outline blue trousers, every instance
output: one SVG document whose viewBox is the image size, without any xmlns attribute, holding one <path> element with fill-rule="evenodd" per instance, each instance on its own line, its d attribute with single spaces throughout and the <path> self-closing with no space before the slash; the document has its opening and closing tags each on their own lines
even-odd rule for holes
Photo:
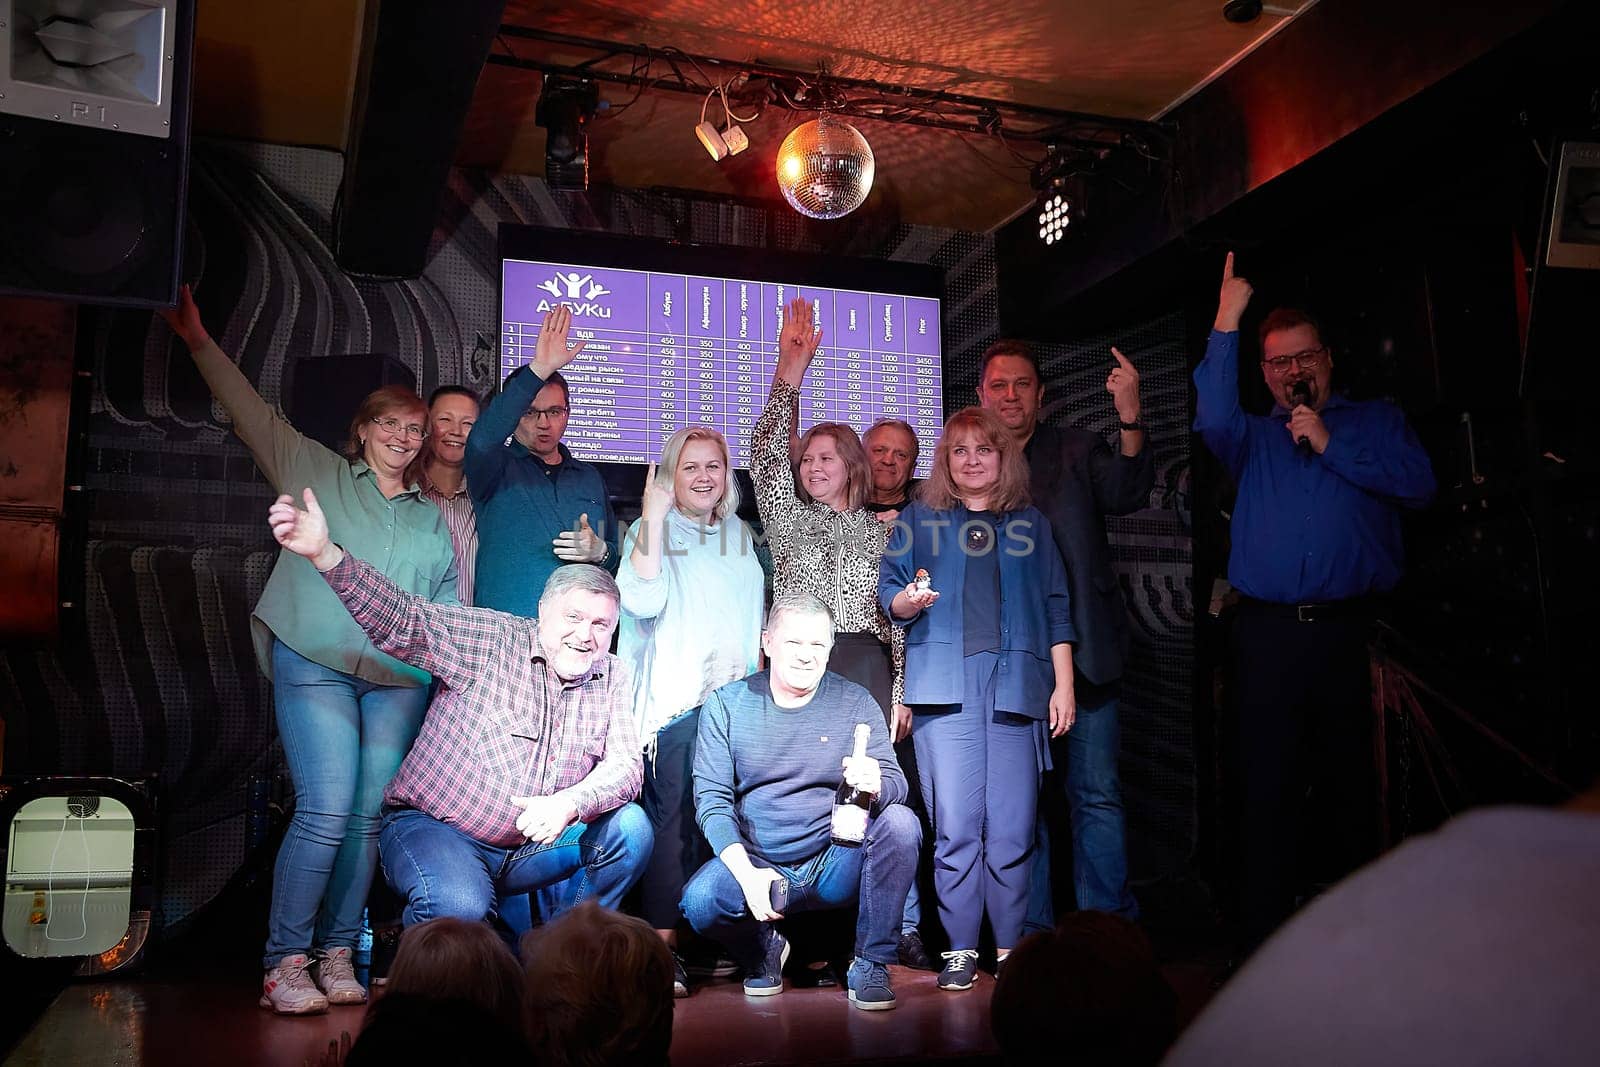
<svg viewBox="0 0 1600 1067">
<path fill-rule="evenodd" d="M 962 705 L 918 705 L 913 733 L 919 781 L 934 831 L 934 877 L 939 914 L 953 949 L 977 949 L 982 918 L 987 912 L 997 947 L 1010 949 L 1020 939 L 1028 905 L 1039 779 L 1045 729 L 1040 722 L 1004 716 L 997 722 L 994 705 L 998 655 L 990 652 L 965 656 L 965 699 Z"/>
<path fill-rule="evenodd" d="M 483 844 L 454 827 L 411 808 L 392 808 L 384 811 L 381 838 L 383 866 L 388 883 L 406 901 L 403 917 L 406 926 L 443 916 L 475 920 L 493 920 L 502 895 L 527 893 L 555 883 L 565 883 L 559 912 L 592 897 L 602 906 L 616 908 L 642 871 L 653 844 L 649 821 L 637 805 L 630 803 L 600 816 L 588 824 L 576 823 L 552 844 L 527 843 L 515 849 Z"/>
<path fill-rule="evenodd" d="M 917 815 L 903 805 L 892 804 L 880 811 L 869 825 L 864 844 L 853 849 L 830 844 L 813 858 L 793 866 L 771 864 L 789 883 L 785 915 L 858 905 L 854 955 L 888 965 L 896 962 L 904 898 L 915 873 L 922 831 Z M 701 866 L 685 888 L 680 909 L 696 932 L 720 942 L 738 963 L 752 971 L 762 960 L 761 924 L 751 916 L 741 887 L 720 857 Z"/>
<path fill-rule="evenodd" d="M 270 968 L 287 956 L 311 952 L 313 948 L 356 947 L 362 914 L 378 859 L 379 815 L 383 790 L 398 769 L 418 733 L 427 704 L 427 688 L 381 686 L 315 663 L 275 640 L 272 653 L 276 720 L 296 796 L 295 810 L 276 859 L 263 965 Z"/>
<path fill-rule="evenodd" d="M 1138 905 L 1128 886 L 1125 823 L 1118 768 L 1120 746 L 1118 685 L 1095 686 L 1080 678 L 1075 682 L 1078 699 L 1076 722 L 1065 736 L 1053 740 L 1054 768 L 1045 778 L 1044 789 L 1058 788 L 1064 791 L 1070 818 L 1074 899 L 1077 909 L 1103 911 L 1133 920 L 1138 918 Z M 1037 821 L 1037 835 L 1026 931 L 1049 930 L 1054 926 L 1049 830 L 1042 815 Z"/>
</svg>

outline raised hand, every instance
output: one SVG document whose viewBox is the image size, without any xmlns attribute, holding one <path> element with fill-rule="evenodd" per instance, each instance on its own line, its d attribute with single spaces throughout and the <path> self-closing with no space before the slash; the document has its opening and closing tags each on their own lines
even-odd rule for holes
<svg viewBox="0 0 1600 1067">
<path fill-rule="evenodd" d="M 537 340 L 535 356 L 532 366 L 535 373 L 542 381 L 571 363 L 584 348 L 587 342 L 580 341 L 573 347 L 568 347 L 568 338 L 572 323 L 572 311 L 565 305 L 558 305 L 545 314 Z"/>
<path fill-rule="evenodd" d="M 171 309 L 161 309 L 159 313 L 173 331 L 186 345 L 192 351 L 202 348 L 212 341 L 201 321 L 201 316 L 193 299 L 190 287 L 186 284 L 181 288 L 177 305 Z"/>
<path fill-rule="evenodd" d="M 604 539 L 590 527 L 587 513 L 580 515 L 577 530 L 561 532 L 552 542 L 554 554 L 565 562 L 586 563 L 597 563 L 604 559 L 607 551 Z"/>
<path fill-rule="evenodd" d="M 661 486 L 657 481 L 657 465 L 652 461 L 647 470 L 641 504 L 641 517 L 649 524 L 659 524 L 675 503 L 675 494 L 672 485 Z"/>
<path fill-rule="evenodd" d="M 1230 251 L 1225 261 L 1217 314 L 1213 327 L 1220 332 L 1236 332 L 1245 310 L 1253 294 L 1253 288 L 1247 280 L 1234 274 L 1234 253 Z"/>
<path fill-rule="evenodd" d="M 1108 374 L 1106 387 L 1111 396 L 1120 420 L 1127 423 L 1138 422 L 1141 411 L 1141 401 L 1139 391 L 1140 376 L 1136 368 L 1114 345 L 1110 350 L 1119 365 Z"/>
<path fill-rule="evenodd" d="M 298 509 L 289 494 L 280 495 L 269 509 L 268 519 L 275 539 L 284 549 L 308 559 L 321 571 L 329 570 L 343 558 L 342 550 L 331 543 L 327 521 L 312 489 L 308 487 L 303 492 L 305 510 Z"/>
<path fill-rule="evenodd" d="M 796 297 L 786 306 L 780 333 L 777 372 L 778 376 L 796 386 L 800 385 L 804 375 L 821 343 L 823 332 L 820 327 L 813 327 L 811 319 L 811 305 L 802 297 Z"/>
</svg>

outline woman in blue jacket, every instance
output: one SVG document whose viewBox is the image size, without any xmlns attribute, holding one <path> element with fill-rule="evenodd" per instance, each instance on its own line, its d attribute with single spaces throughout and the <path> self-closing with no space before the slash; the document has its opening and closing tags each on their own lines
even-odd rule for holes
<svg viewBox="0 0 1600 1067">
<path fill-rule="evenodd" d="M 952 943 L 937 985 L 948 990 L 970 989 L 975 975 L 980 924 L 987 911 L 1001 963 L 1019 938 L 1026 912 L 1039 776 L 1048 759 L 1047 736 L 1060 736 L 1070 727 L 1075 713 L 1071 645 L 1074 639 L 1065 569 L 1046 518 L 1027 502 L 1027 462 L 994 413 L 969 407 L 949 417 L 937 448 L 931 475 L 896 522 L 880 565 L 879 598 L 886 612 L 906 633 L 905 703 L 914 710 L 913 737 L 922 794 L 935 826 L 934 878 L 940 916 Z"/>
</svg>

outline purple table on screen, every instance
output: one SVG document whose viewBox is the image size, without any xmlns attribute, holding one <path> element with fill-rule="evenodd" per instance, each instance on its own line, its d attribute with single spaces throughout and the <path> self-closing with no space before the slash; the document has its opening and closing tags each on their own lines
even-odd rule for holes
<svg viewBox="0 0 1600 1067">
<path fill-rule="evenodd" d="M 501 350 L 501 377 L 532 361 L 542 316 L 557 302 L 574 310 L 573 336 L 587 345 L 564 373 L 571 385 L 571 414 L 565 441 L 574 454 L 587 460 L 643 463 L 658 460 L 663 442 L 684 425 L 709 425 L 721 431 L 729 442 L 735 466 L 749 467 L 751 434 L 764 402 L 775 364 L 783 306 L 797 295 L 806 298 L 824 337 L 803 386 L 801 428 L 829 421 L 847 423 L 861 433 L 879 418 L 901 418 L 914 427 L 923 447 L 917 473 L 925 477 L 943 420 L 939 303 L 935 299 L 620 269 L 508 260 L 504 263 Z"/>
</svg>

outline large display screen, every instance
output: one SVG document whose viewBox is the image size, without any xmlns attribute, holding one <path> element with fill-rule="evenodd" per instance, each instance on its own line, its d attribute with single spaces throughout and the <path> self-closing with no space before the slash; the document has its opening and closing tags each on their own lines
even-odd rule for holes
<svg viewBox="0 0 1600 1067">
<path fill-rule="evenodd" d="M 684 425 L 710 425 L 726 435 L 736 467 L 749 467 L 751 434 L 765 402 L 776 363 L 782 308 L 797 295 L 806 299 L 824 337 L 802 387 L 801 430 L 826 420 L 847 423 L 861 433 L 880 418 L 900 418 L 914 427 L 923 448 L 917 475 L 925 477 L 943 420 L 940 299 L 935 295 L 807 284 L 805 278 L 740 277 L 727 274 L 607 265 L 627 249 L 613 244 L 609 254 L 526 259 L 507 254 L 502 260 L 500 365 L 502 377 L 532 361 L 543 316 L 558 303 L 573 309 L 572 340 L 583 340 L 585 350 L 563 371 L 570 384 L 570 416 L 564 441 L 575 456 L 592 461 L 640 463 L 658 460 L 663 441 Z M 719 260 L 707 249 L 668 248 L 665 259 L 701 257 L 703 266 Z M 816 275 L 816 264 L 791 256 L 795 275 Z M 760 273 L 784 274 L 782 257 Z M 859 277 L 861 261 L 851 261 Z"/>
</svg>

